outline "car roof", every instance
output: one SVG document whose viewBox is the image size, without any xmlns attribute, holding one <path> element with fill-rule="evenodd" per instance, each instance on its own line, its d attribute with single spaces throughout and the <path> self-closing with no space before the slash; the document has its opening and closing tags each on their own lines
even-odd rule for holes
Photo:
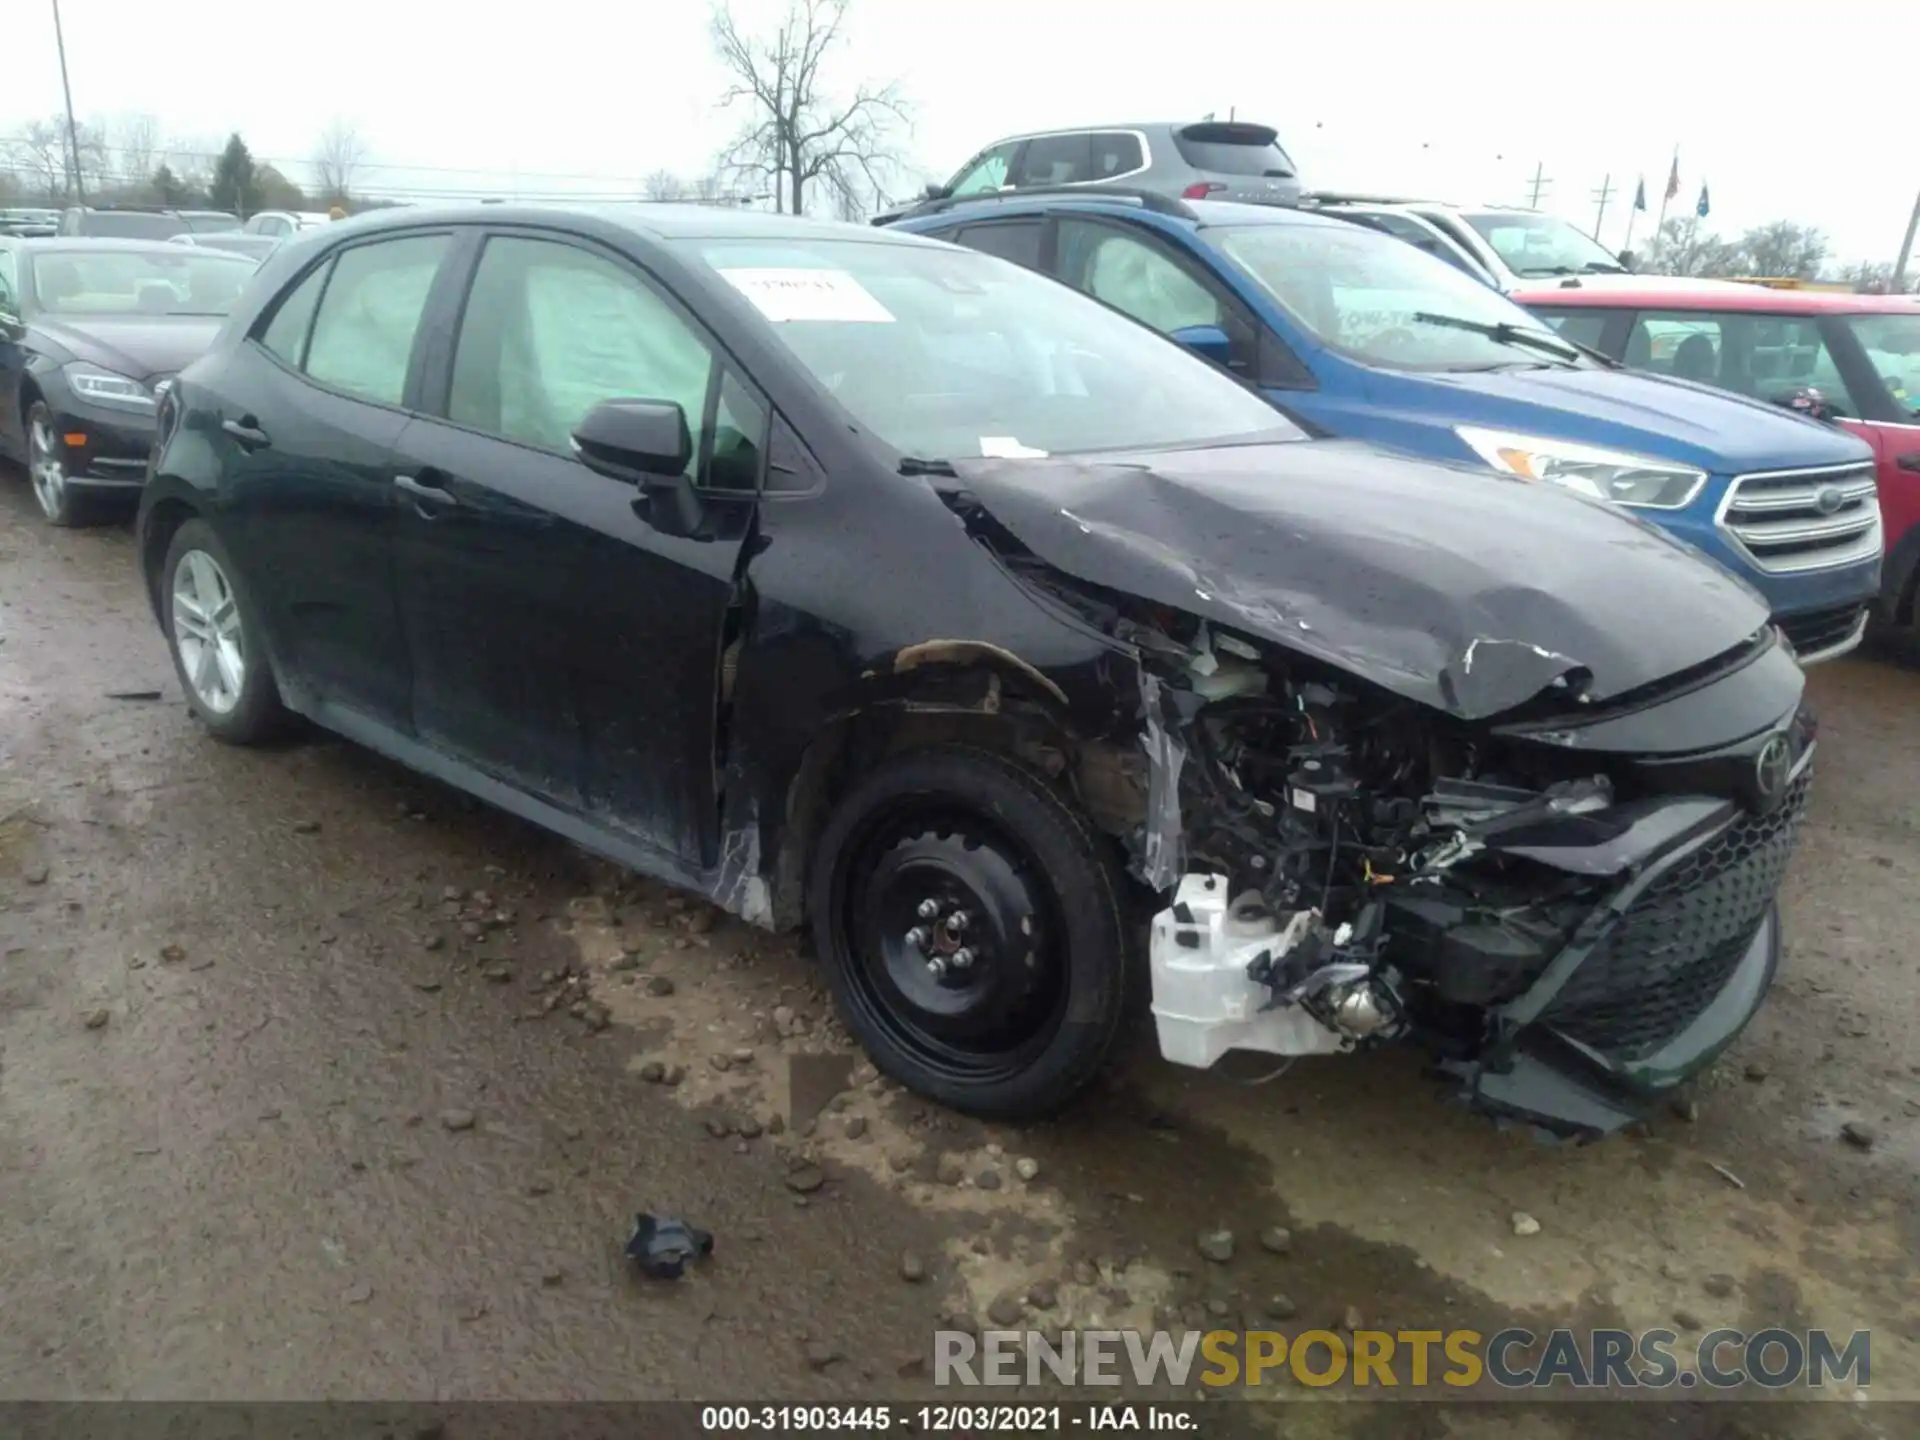
<svg viewBox="0 0 1920 1440">
<path fill-rule="evenodd" d="M 795 216 L 727 206 L 641 202 L 582 204 L 473 203 L 406 207 L 368 212 L 329 226 L 358 235 L 449 221 L 501 224 L 538 224 L 566 218 L 597 220 L 654 240 L 743 238 L 800 239 L 808 238 L 859 239 L 871 243 L 928 244 L 925 239 L 887 228 Z"/>
<path fill-rule="evenodd" d="M 1680 310 L 1811 315 L 1838 314 L 1915 313 L 1920 307 L 1912 296 L 1851 294 L 1826 291 L 1782 290 L 1760 285 L 1733 285 L 1708 281 L 1693 289 L 1677 286 L 1656 289 L 1624 286 L 1578 290 L 1554 288 L 1520 290 L 1511 297 L 1520 303 L 1604 309 L 1653 308 L 1665 311 Z"/>
<path fill-rule="evenodd" d="M 1148 214 L 1189 224 L 1199 229 L 1227 226 L 1292 225 L 1350 228 L 1353 223 L 1337 216 L 1284 205 L 1162 198 L 1165 204 L 1143 205 L 1139 195 L 1123 189 L 1107 193 L 1104 186 L 1092 185 L 1082 188 L 1035 189 L 1030 195 L 1012 192 L 959 200 L 926 215 L 903 215 L 900 225 L 929 220 L 969 219 L 1025 213 L 1062 206 L 1136 216 Z M 899 227 L 891 225 L 879 228 L 881 234 Z"/>
</svg>

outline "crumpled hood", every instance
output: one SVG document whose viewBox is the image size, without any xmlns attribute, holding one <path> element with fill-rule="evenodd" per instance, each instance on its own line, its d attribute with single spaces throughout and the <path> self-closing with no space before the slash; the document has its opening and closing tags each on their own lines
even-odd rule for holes
<svg viewBox="0 0 1920 1440">
<path fill-rule="evenodd" d="M 1070 576 L 1205 617 L 1334 664 L 1402 696 L 1472 720 L 1521 705 L 1563 675 L 1585 670 L 1593 698 L 1607 699 L 1694 666 L 1737 646 L 1768 623 L 1768 608 L 1753 591 L 1651 525 L 1560 489 L 1476 469 L 1405 459 L 1352 441 L 1316 441 L 1039 460 L 959 460 L 942 490 L 966 492 L 1036 555 Z"/>
</svg>

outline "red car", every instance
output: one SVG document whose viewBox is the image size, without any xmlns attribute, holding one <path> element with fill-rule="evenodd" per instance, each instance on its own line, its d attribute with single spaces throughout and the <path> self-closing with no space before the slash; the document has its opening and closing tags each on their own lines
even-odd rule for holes
<svg viewBox="0 0 1920 1440">
<path fill-rule="evenodd" d="M 1577 281 L 1519 293 L 1513 297 L 1566 335 L 1636 369 L 1720 388 L 1759 401 L 1821 411 L 1874 446 L 1886 551 L 1878 618 L 1885 625 L 1920 632 L 1916 592 L 1920 587 L 1920 305 L 1912 296 L 1875 296 L 1753 287 L 1742 290 L 1703 280 L 1697 290 L 1664 279 L 1661 288 L 1582 288 Z"/>
</svg>

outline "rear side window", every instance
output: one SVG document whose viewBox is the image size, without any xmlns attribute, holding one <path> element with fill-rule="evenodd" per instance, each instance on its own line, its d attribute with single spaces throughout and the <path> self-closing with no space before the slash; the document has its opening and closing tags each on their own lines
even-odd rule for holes
<svg viewBox="0 0 1920 1440">
<path fill-rule="evenodd" d="M 1040 251 L 1043 222 L 1036 219 L 971 225 L 960 229 L 953 237 L 955 242 L 980 252 L 997 256 L 1035 270 L 1042 268 Z"/>
<path fill-rule="evenodd" d="M 162 239 L 189 232 L 190 228 L 185 221 L 175 216 L 148 213 L 96 211 L 84 216 L 75 232 L 92 237 L 113 238 Z"/>
<path fill-rule="evenodd" d="M 260 343 L 271 353 L 293 369 L 301 368 L 312 319 L 330 266 L 322 264 L 307 275 L 281 300 L 270 321 L 260 336 Z"/>
<path fill-rule="evenodd" d="M 1185 162 L 1197 170 L 1221 174 L 1290 178 L 1296 174 L 1296 166 L 1277 142 L 1277 132 L 1269 127 L 1234 123 L 1204 123 L 1188 126 L 1174 132 L 1175 145 Z"/>
<path fill-rule="evenodd" d="M 1024 187 L 1049 186 L 1084 182 L 1092 178 L 1092 144 L 1088 133 L 1036 137 L 1028 142 L 1014 184 Z"/>
<path fill-rule="evenodd" d="M 398 405 L 402 400 L 414 341 L 434 277 L 450 242 L 447 235 L 426 235 L 369 243 L 340 252 L 316 315 L 304 369 L 313 379 L 381 404 Z"/>
<path fill-rule="evenodd" d="M 1778 402 L 1807 387 L 1819 390 L 1837 415 L 1850 418 L 1862 413 L 1858 400 L 1852 395 L 1828 349 L 1816 318 L 1803 316 L 1678 311 L 1640 313 L 1628 339 L 1627 365 L 1710 385 L 1755 399 Z"/>
<path fill-rule="evenodd" d="M 1134 134 L 1122 132 L 1099 132 L 1091 136 L 1091 180 L 1104 180 L 1126 175 L 1144 168 L 1146 160 L 1140 139 Z"/>
</svg>

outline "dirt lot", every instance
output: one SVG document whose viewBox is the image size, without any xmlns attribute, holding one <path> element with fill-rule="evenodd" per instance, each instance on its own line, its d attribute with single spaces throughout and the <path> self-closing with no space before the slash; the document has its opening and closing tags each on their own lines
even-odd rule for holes
<svg viewBox="0 0 1920 1440">
<path fill-rule="evenodd" d="M 1816 672 L 1825 730 L 1813 819 L 1788 888 L 1789 957 L 1770 1006 L 1696 1097 L 1639 1134 L 1578 1151 L 1548 1149 L 1450 1108 L 1405 1057 L 1311 1061 L 1262 1086 L 1257 1062 L 1226 1075 L 1180 1073 L 1144 1049 L 1069 1119 L 1029 1130 L 988 1130 L 930 1110 L 857 1071 L 807 1134 L 781 1123 L 817 1086 L 791 1056 L 845 1054 L 797 948 L 682 902 L 340 742 L 313 738 L 267 753 L 220 748 L 193 728 L 138 588 L 127 531 L 51 532 L 12 475 L 0 479 L 0 1292 L 0 1397 L 766 1398 L 912 1392 L 939 1316 L 987 1314 L 1040 1286 L 1029 1324 L 1498 1328 L 1508 1323 L 1871 1328 L 1874 1398 L 1919 1398 L 1920 974 L 1920 672 L 1860 658 Z M 1481 1412 L 1473 1426 L 1394 1408 L 1290 1405 L 1291 1434 L 1642 1435 L 1651 1413 L 1566 1405 L 1543 1417 Z M 619 1256 L 636 1209 L 682 1213 L 718 1235 L 713 1262 L 677 1286 L 634 1279 Z M 1830 1405 L 1732 1428 L 1718 1405 L 1664 1417 L 1660 1435 L 1906 1434 L 1912 1426 L 1878 1404 Z M 1195 1237 L 1220 1226 L 1235 1234 L 1231 1261 L 1204 1259 Z M 1870 1148 L 1841 1139 L 1847 1121 L 1870 1127 Z"/>
</svg>

